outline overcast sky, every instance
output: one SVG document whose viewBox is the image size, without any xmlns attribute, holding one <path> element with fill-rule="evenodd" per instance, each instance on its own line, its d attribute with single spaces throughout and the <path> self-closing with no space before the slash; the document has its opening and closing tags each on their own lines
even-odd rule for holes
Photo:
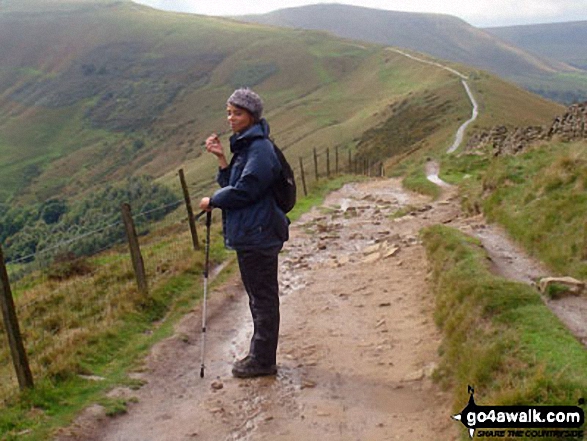
<svg viewBox="0 0 587 441">
<path fill-rule="evenodd" d="M 475 26 L 481 27 L 490 26 L 505 26 L 509 25 L 587 20 L 587 0 L 401 0 L 345 0 L 336 2 L 374 8 L 398 11 L 444 13 L 456 16 Z M 237 15 L 259 13 L 263 13 L 279 9 L 317 3 L 332 3 L 336 1 L 286 0 L 259 0 L 253 1 L 229 0 L 133 0 L 139 3 L 166 10 L 211 15 Z"/>
</svg>

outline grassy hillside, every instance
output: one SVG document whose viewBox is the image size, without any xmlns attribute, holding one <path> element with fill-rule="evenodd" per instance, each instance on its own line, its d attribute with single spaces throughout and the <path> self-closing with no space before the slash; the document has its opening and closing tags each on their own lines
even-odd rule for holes
<svg viewBox="0 0 587 441">
<path fill-rule="evenodd" d="M 495 38 L 482 30 L 475 28 L 459 18 L 447 15 L 388 11 L 344 5 L 326 4 L 284 9 L 258 16 L 238 17 L 256 22 L 309 29 L 326 30 L 343 37 L 392 45 L 430 54 L 439 58 L 471 65 L 502 75 L 517 73 L 535 74 L 555 71 L 564 67 L 526 53 Z"/>
<path fill-rule="evenodd" d="M 71 198 L 87 192 L 97 185 L 144 173 L 164 178 L 164 182 L 175 182 L 174 170 L 185 165 L 189 181 L 197 190 L 206 186 L 213 176 L 213 160 L 202 153 L 201 142 L 213 130 L 225 134 L 224 101 L 235 87 L 254 86 L 263 96 L 274 135 L 289 156 L 306 155 L 314 146 L 320 150 L 337 145 L 353 148 L 364 131 L 382 124 L 390 118 L 389 109 L 395 105 L 435 98 L 443 103 L 446 93 L 454 100 L 452 112 L 435 114 L 448 134 L 466 115 L 468 104 L 457 80 L 446 72 L 394 55 L 375 46 L 361 45 L 317 32 L 264 27 L 225 19 L 161 12 L 126 1 L 94 0 L 75 1 L 5 0 L 0 15 L 0 130 L 0 201 L 31 203 L 57 196 Z M 523 94 L 530 102 L 536 98 Z"/>
<path fill-rule="evenodd" d="M 507 156 L 498 160 L 490 161 L 477 190 L 479 197 L 479 204 L 488 218 L 505 226 L 509 233 L 533 255 L 541 259 L 557 274 L 569 275 L 584 280 L 587 276 L 587 233 L 585 222 L 587 211 L 587 166 L 586 141 L 579 141 L 571 143 L 556 142 L 531 149 L 521 155 Z M 530 175 L 534 179 L 526 179 Z"/>
<path fill-rule="evenodd" d="M 558 23 L 492 28 L 484 29 L 489 33 L 520 48 L 543 57 L 563 62 L 580 70 L 577 72 L 560 73 L 544 76 L 512 77 L 513 80 L 518 81 L 530 90 L 553 99 L 569 103 L 583 101 L 587 98 L 587 49 L 584 43 L 587 39 L 587 21 L 580 22 Z"/>
<path fill-rule="evenodd" d="M 224 105 L 226 98 L 234 88 L 244 85 L 254 86 L 263 94 L 276 137 L 285 148 L 309 137 L 307 146 L 324 132 L 331 132 L 321 144 L 349 142 L 360 129 L 378 122 L 377 111 L 411 88 L 425 87 L 414 83 L 398 93 L 386 79 L 387 71 L 395 70 L 402 76 L 403 64 L 391 67 L 384 65 L 380 49 L 361 47 L 316 33 L 278 30 L 226 20 L 160 12 L 128 2 L 60 2 L 58 8 L 41 13 L 36 7 L 46 3 L 31 0 L 25 3 L 9 2 L 7 11 L 0 13 L 0 37 L 3 43 L 0 55 L 0 164 L 3 169 L 0 185 L 3 200 L 39 201 L 54 195 L 72 195 L 106 181 L 117 180 L 126 175 L 144 173 L 159 176 L 184 164 L 199 163 L 201 154 L 200 143 L 210 131 L 225 132 Z M 198 171 L 192 180 L 209 180 L 211 171 L 204 177 Z M 206 159 L 201 170 L 210 170 L 212 162 Z"/>
<path fill-rule="evenodd" d="M 560 58 L 547 56 L 538 51 L 527 51 L 525 46 L 512 43 L 497 37 L 491 32 L 476 28 L 458 18 L 446 15 L 397 12 L 334 4 L 327 4 L 284 9 L 266 14 L 238 17 L 246 21 L 298 28 L 325 30 L 343 37 L 406 48 L 425 53 L 443 59 L 478 67 L 515 82 L 530 90 L 563 102 L 587 98 L 587 73 L 576 65 L 572 66 Z M 578 38 L 571 46 L 582 43 L 584 39 Z"/>
<path fill-rule="evenodd" d="M 254 86 L 264 98 L 274 138 L 296 168 L 299 156 L 305 158 L 306 173 L 313 175 L 312 150 L 317 149 L 321 169 L 326 168 L 325 151 L 336 147 L 345 167 L 349 152 L 359 159 L 376 162 L 417 151 L 420 159 L 448 148 L 459 125 L 471 115 L 471 105 L 459 78 L 443 69 L 417 61 L 387 49 L 344 40 L 319 32 L 272 28 L 224 19 L 161 12 L 126 1 L 46 1 L 7 2 L 8 9 L 0 14 L 0 30 L 2 36 L 0 112 L 0 204 L 0 236 L 8 260 L 24 259 L 65 239 L 73 227 L 68 219 L 83 219 L 84 231 L 100 229 L 116 221 L 121 200 L 101 197 L 100 208 L 93 203 L 107 185 L 148 174 L 171 189 L 181 199 L 177 169 L 183 166 L 194 200 L 210 191 L 216 168 L 214 157 L 203 154 L 202 141 L 212 132 L 218 132 L 227 146 L 224 102 L 233 89 L 243 85 Z M 479 124 L 548 124 L 559 107 L 467 66 L 454 66 L 468 74 L 483 111 Z M 129 201 L 138 212 L 159 205 L 139 200 Z M 82 217 L 71 215 L 88 208 Z M 91 248 L 100 249 L 96 241 Z"/>
</svg>

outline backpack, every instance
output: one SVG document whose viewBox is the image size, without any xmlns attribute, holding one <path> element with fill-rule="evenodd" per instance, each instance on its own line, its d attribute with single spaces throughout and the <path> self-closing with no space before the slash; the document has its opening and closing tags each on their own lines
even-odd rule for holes
<svg viewBox="0 0 587 441">
<path fill-rule="evenodd" d="M 292 210 L 296 202 L 296 184 L 293 170 L 280 149 L 272 142 L 277 157 L 281 165 L 281 171 L 277 179 L 273 185 L 272 188 L 273 195 L 279 208 L 285 213 L 287 213 Z"/>
</svg>

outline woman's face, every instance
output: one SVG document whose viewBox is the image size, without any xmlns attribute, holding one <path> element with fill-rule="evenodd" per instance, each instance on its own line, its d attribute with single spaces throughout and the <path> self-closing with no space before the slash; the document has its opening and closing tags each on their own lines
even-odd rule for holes
<svg viewBox="0 0 587 441">
<path fill-rule="evenodd" d="M 227 107 L 227 117 L 229 124 L 231 128 L 234 133 L 238 133 L 243 131 L 253 125 L 254 120 L 251 114 L 247 111 L 238 107 L 228 104 Z"/>
</svg>

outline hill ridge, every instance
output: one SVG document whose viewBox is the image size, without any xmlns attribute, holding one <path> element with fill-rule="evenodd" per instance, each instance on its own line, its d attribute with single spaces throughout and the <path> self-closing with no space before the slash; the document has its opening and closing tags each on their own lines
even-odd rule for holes
<svg viewBox="0 0 587 441">
<path fill-rule="evenodd" d="M 401 12 L 336 4 L 320 4 L 284 9 L 265 14 L 241 16 L 237 18 L 247 21 L 282 26 L 325 30 L 339 36 L 412 50 L 445 60 L 472 66 L 491 72 L 545 97 L 568 104 L 578 100 L 587 99 L 587 54 L 580 63 L 531 50 L 485 29 L 473 27 L 462 19 L 449 15 Z M 585 39 L 578 38 L 577 44 Z"/>
<path fill-rule="evenodd" d="M 526 50 L 543 56 L 563 62 L 582 70 L 587 70 L 587 50 L 584 43 L 587 39 L 587 20 L 558 23 L 550 23 L 527 25 L 496 27 L 485 28 L 486 31 L 500 38 Z"/>
<path fill-rule="evenodd" d="M 551 72 L 562 69 L 574 70 L 571 67 L 541 59 L 494 37 L 483 30 L 472 26 L 460 18 L 446 14 L 418 13 L 399 11 L 391 11 L 372 8 L 332 3 L 287 8 L 264 14 L 237 16 L 233 18 L 267 24 L 294 26 L 309 29 L 323 29 L 344 37 L 401 47 L 430 54 L 439 58 L 483 68 L 502 75 L 508 72 L 485 58 L 486 53 L 478 53 L 482 39 L 484 44 L 490 44 L 492 51 L 506 50 L 518 52 L 516 56 L 523 56 L 528 70 Z M 477 52 L 462 44 L 468 39 L 467 45 L 476 44 Z M 458 32 L 458 37 L 453 37 L 451 33 Z"/>
</svg>

